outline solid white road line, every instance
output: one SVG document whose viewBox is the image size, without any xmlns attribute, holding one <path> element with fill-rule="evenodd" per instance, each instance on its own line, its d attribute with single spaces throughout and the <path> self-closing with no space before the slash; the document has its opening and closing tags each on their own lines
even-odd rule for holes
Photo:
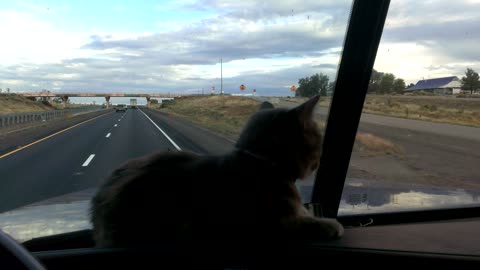
<svg viewBox="0 0 480 270">
<path fill-rule="evenodd" d="M 89 165 L 89 164 L 93 159 L 95 155 L 96 154 L 91 154 L 83 164 L 82 166 L 85 167 Z"/>
<path fill-rule="evenodd" d="M 112 133 L 108 133 L 106 136 L 106 138 L 109 138 L 111 134 Z"/>
<path fill-rule="evenodd" d="M 152 124 L 166 137 L 175 148 L 179 151 L 181 151 L 181 148 L 166 134 L 156 123 L 141 110 L 139 108 L 139 111 L 143 113 L 147 119 L 149 119 Z"/>
</svg>

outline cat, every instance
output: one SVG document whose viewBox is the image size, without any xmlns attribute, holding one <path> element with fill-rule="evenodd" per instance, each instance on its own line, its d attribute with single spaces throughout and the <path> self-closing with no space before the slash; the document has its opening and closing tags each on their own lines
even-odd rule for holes
<svg viewBox="0 0 480 270">
<path fill-rule="evenodd" d="M 100 247 L 132 247 L 163 242 L 168 243 L 185 243 L 193 239 L 226 244 L 241 241 L 257 241 L 261 239 L 295 238 L 302 239 L 336 239 L 342 236 L 344 227 L 334 219 L 313 217 L 304 207 L 295 185 L 296 179 L 304 179 L 318 167 L 320 158 L 322 137 L 312 117 L 319 95 L 292 109 L 276 108 L 270 103 L 264 102 L 258 111 L 248 121 L 235 145 L 235 149 L 227 154 L 219 156 L 203 156 L 186 152 L 159 152 L 127 162 L 112 173 L 101 186 L 91 201 L 91 219 L 95 244 Z"/>
</svg>

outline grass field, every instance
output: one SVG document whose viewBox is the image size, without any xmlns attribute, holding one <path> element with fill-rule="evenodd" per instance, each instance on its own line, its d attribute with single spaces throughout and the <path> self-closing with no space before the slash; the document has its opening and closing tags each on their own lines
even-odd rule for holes
<svg viewBox="0 0 480 270">
<path fill-rule="evenodd" d="M 230 138 L 234 140 L 238 138 L 239 134 L 251 115 L 257 111 L 261 103 L 249 98 L 234 96 L 220 96 L 185 97 L 178 99 L 158 110 L 186 119 Z M 357 151 L 367 156 L 390 155 L 402 156 L 403 150 L 390 141 L 372 134 L 359 132 L 355 144 L 354 151 Z M 319 119 L 315 119 L 322 133 L 325 127 L 325 122 Z"/>
<path fill-rule="evenodd" d="M 19 95 L 13 94 L 0 94 L 0 114 L 5 114 L 27 112 L 33 112 L 55 110 L 59 110 L 65 108 L 63 103 L 58 103 L 50 101 L 44 102 L 38 101 L 34 101 Z M 66 108 L 72 108 L 81 107 L 85 106 L 85 105 L 69 103 Z"/>
<path fill-rule="evenodd" d="M 450 97 L 434 96 L 377 96 L 372 95 L 367 97 L 364 106 L 364 112 L 384 115 L 405 118 L 436 122 L 464 125 L 469 126 L 480 127 L 480 99 L 470 99 Z"/>
<path fill-rule="evenodd" d="M 367 113 L 404 118 L 435 122 L 446 123 L 476 127 L 480 127 L 480 98 L 458 98 L 450 96 L 402 96 L 372 95 L 367 95 L 364 105 L 363 112 Z M 330 107 L 331 97 L 323 97 L 319 106 L 324 107 Z M 303 102 L 306 98 L 282 98 L 283 101 L 287 101 L 299 103 Z"/>
<path fill-rule="evenodd" d="M 0 94 L 0 114 L 18 113 L 23 112 L 30 112 L 43 111 L 54 110 L 55 108 L 50 105 L 47 105 L 41 102 L 33 101 L 24 97 L 13 94 Z"/>
<path fill-rule="evenodd" d="M 253 113 L 257 111 L 260 103 L 252 99 L 234 96 L 224 96 L 217 95 L 213 96 L 189 97 L 179 98 L 159 110 L 181 117 L 185 118 L 200 125 L 233 139 L 237 138 L 246 122 Z"/>
</svg>

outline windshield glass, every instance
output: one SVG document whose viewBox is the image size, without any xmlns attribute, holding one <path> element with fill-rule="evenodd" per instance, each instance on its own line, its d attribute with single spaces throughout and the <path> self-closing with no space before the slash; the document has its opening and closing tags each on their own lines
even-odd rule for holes
<svg viewBox="0 0 480 270">
<path fill-rule="evenodd" d="M 480 85 L 478 73 L 480 69 L 480 59 L 477 45 L 480 41 L 480 3 L 476 1 L 457 1 L 453 4 L 448 1 L 421 2 L 415 1 L 392 1 L 389 10 L 371 78 L 356 139 L 339 211 L 339 215 L 449 208 L 478 206 L 480 202 L 480 123 Z"/>
<path fill-rule="evenodd" d="M 98 186 L 112 171 L 127 160 L 161 150 L 188 151 L 203 154 L 221 154 L 230 151 L 248 117 L 259 109 L 260 102 L 269 101 L 276 107 L 294 107 L 316 93 L 322 96 L 316 115 L 317 124 L 323 129 L 333 89 L 351 5 L 351 1 L 193 1 L 3 1 L 0 5 L 0 32 L 4 40 L 0 43 L 0 212 L 0 227 L 20 240 L 89 228 L 88 202 Z M 309 201 L 309 194 L 304 192 L 313 182 L 312 177 L 300 183 L 304 201 Z"/>
</svg>

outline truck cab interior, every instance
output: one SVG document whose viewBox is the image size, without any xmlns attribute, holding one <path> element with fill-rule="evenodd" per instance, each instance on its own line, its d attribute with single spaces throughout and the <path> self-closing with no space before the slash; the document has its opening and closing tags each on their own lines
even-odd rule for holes
<svg viewBox="0 0 480 270">
<path fill-rule="evenodd" d="M 159 245 L 138 250 L 95 248 L 90 229 L 38 238 L 18 244 L 3 233 L 0 238 L 0 269 L 55 269 L 98 269 L 203 268 L 207 269 L 216 268 L 228 269 L 281 268 L 289 269 L 347 267 L 375 269 L 416 267 L 433 267 L 443 269 L 474 269 L 480 265 L 480 206 L 476 205 L 436 209 L 432 208 L 387 212 L 366 212 L 358 214 L 338 215 L 356 137 L 377 53 L 389 10 L 390 0 L 359 1 L 355 0 L 352 5 L 332 99 L 325 130 L 322 154 L 312 193 L 312 201 L 305 204 L 315 215 L 336 218 L 345 226 L 345 233 L 341 240 L 287 243 L 280 240 L 274 242 L 252 243 L 248 246 L 238 246 L 234 243 L 229 247 L 208 247 L 208 243 L 198 243 L 190 247 L 172 247 Z"/>
</svg>

